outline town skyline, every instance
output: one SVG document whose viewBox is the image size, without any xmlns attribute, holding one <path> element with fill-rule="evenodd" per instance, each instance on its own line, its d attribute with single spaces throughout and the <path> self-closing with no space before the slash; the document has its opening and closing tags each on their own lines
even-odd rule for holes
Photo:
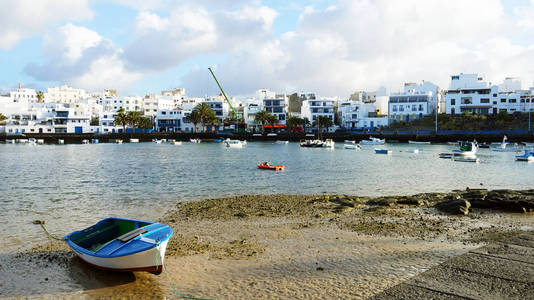
<svg viewBox="0 0 534 300">
<path fill-rule="evenodd" d="M 289 94 L 301 91 L 313 91 L 320 95 L 347 97 L 355 90 L 375 90 L 382 85 L 392 92 L 401 91 L 405 82 L 430 81 L 446 89 L 452 73 L 481 73 L 495 85 L 510 77 L 519 77 L 526 89 L 534 82 L 534 22 L 530 21 L 534 15 L 534 1 L 521 0 L 507 1 L 424 1 L 414 0 L 392 3 L 381 1 L 258 1 L 186 1 L 178 4 L 171 1 L 89 1 L 40 1 L 37 8 L 32 1 L 8 1 L 0 19 L 0 58 L 3 68 L 0 78 L 0 92 L 5 93 L 16 88 L 18 82 L 37 90 L 64 84 L 89 91 L 116 89 L 125 95 L 142 95 L 183 86 L 192 97 L 219 94 L 207 67 L 213 67 L 228 94 L 237 97 L 249 95 L 259 88 L 266 88 Z"/>
</svg>

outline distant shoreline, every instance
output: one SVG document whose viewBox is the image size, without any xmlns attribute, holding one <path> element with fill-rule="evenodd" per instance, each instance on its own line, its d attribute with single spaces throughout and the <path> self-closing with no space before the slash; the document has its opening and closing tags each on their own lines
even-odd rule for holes
<svg viewBox="0 0 534 300">
<path fill-rule="evenodd" d="M 316 139 L 320 137 L 316 134 L 292 133 L 242 133 L 157 133 L 119 133 L 99 134 L 89 133 L 85 134 L 67 133 L 30 133 L 15 135 L 0 134 L 0 142 L 13 139 L 26 139 L 30 138 L 43 139 L 45 143 L 50 143 L 57 144 L 59 139 L 63 139 L 65 143 L 80 143 L 85 139 L 99 139 L 99 142 L 115 142 L 115 140 L 120 139 L 126 143 L 131 138 L 139 139 L 140 142 L 148 142 L 154 139 L 172 139 L 186 141 L 190 139 L 210 139 L 227 138 L 252 141 L 273 141 L 280 140 L 299 141 L 305 139 Z M 505 134 L 510 142 L 534 142 L 534 134 L 529 134 L 526 130 L 521 132 L 517 131 L 498 130 L 485 133 L 481 131 L 442 131 L 435 135 L 433 131 L 415 130 L 413 131 L 378 131 L 322 133 L 321 139 L 330 138 L 337 142 L 342 142 L 345 140 L 360 140 L 367 139 L 371 136 L 380 138 L 384 138 L 389 142 L 397 142 L 420 141 L 438 143 L 454 142 L 460 140 L 476 140 L 479 142 L 501 142 Z"/>
</svg>

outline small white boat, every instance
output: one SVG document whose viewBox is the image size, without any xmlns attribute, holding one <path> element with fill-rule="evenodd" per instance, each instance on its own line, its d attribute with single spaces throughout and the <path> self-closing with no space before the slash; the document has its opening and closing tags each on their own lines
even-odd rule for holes
<svg viewBox="0 0 534 300">
<path fill-rule="evenodd" d="M 182 141 L 173 141 L 171 144 L 178 146 L 182 145 Z"/>
<path fill-rule="evenodd" d="M 247 141 L 245 140 L 244 140 L 240 142 L 244 145 L 247 145 Z"/>
<path fill-rule="evenodd" d="M 376 148 L 374 149 L 376 154 L 388 154 L 386 155 L 392 154 L 392 150 L 384 149 L 378 149 Z"/>
<path fill-rule="evenodd" d="M 29 138 L 28 141 L 28 145 L 35 145 L 37 144 L 37 140 L 34 138 Z"/>
<path fill-rule="evenodd" d="M 139 143 L 139 139 L 132 138 L 128 141 L 131 143 Z"/>
<path fill-rule="evenodd" d="M 62 144 L 60 145 L 64 144 L 65 144 L 65 143 L 64 139 L 58 139 L 58 144 Z"/>
<path fill-rule="evenodd" d="M 471 156 L 471 157 L 476 155 L 478 148 L 478 146 L 476 142 L 460 142 L 459 145 L 459 149 L 456 149 L 452 150 L 452 152 L 454 156 Z"/>
<path fill-rule="evenodd" d="M 98 144 L 99 142 L 99 140 L 97 139 L 91 139 L 91 143 L 94 144 Z"/>
<path fill-rule="evenodd" d="M 277 134 L 275 133 L 268 133 L 267 136 L 277 136 Z"/>
<path fill-rule="evenodd" d="M 37 144 L 41 144 L 40 145 L 44 144 L 44 139 L 37 139 Z"/>
<path fill-rule="evenodd" d="M 417 154 L 423 149 L 410 149 L 406 151 L 408 153 L 412 153 Z"/>
<path fill-rule="evenodd" d="M 344 148 L 347 149 L 357 150 L 361 150 L 361 146 L 358 144 L 344 144 Z"/>
<path fill-rule="evenodd" d="M 479 163 L 480 161 L 480 159 L 476 157 L 470 156 L 453 156 L 452 159 L 453 161 L 464 162 L 470 162 Z"/>
<path fill-rule="evenodd" d="M 200 139 L 190 139 L 190 142 L 193 143 L 200 143 L 201 142 Z"/>
<path fill-rule="evenodd" d="M 82 144 L 89 144 L 89 140 L 85 139 L 83 141 L 82 139 Z"/>
<path fill-rule="evenodd" d="M 162 140 L 154 139 L 153 138 L 153 142 L 157 144 L 161 144 L 163 141 Z"/>
<path fill-rule="evenodd" d="M 100 221 L 94 225 L 79 231 L 75 231 L 62 238 L 75 253 L 88 264 L 101 269 L 115 271 L 145 271 L 160 275 L 163 269 L 166 246 L 173 232 L 169 226 L 164 224 L 146 221 L 111 217 Z"/>
<path fill-rule="evenodd" d="M 326 139 L 322 146 L 326 148 L 328 148 L 333 149 L 335 146 L 335 142 L 331 139 Z"/>
<path fill-rule="evenodd" d="M 372 137 L 371 136 L 369 140 L 363 140 L 359 143 L 362 145 L 381 145 L 385 144 L 385 139 L 381 139 Z"/>
<path fill-rule="evenodd" d="M 526 151 L 521 155 L 514 156 L 516 161 L 521 161 L 534 162 L 534 151 Z"/>
<path fill-rule="evenodd" d="M 422 145 L 427 144 L 431 144 L 431 142 L 419 141 L 413 141 L 409 140 L 408 143 L 411 144 L 418 144 Z"/>
<path fill-rule="evenodd" d="M 274 143 L 277 144 L 287 144 L 290 142 L 288 141 L 284 141 L 278 140 Z"/>
<path fill-rule="evenodd" d="M 115 142 L 117 144 L 122 144 L 123 142 L 124 141 L 120 139 L 116 139 Z"/>
<path fill-rule="evenodd" d="M 230 148 L 243 148 L 243 143 L 241 141 L 237 140 L 229 140 L 229 139 L 224 141 L 225 147 Z"/>
<path fill-rule="evenodd" d="M 506 143 L 507 138 L 505 135 L 501 143 L 494 143 L 490 144 L 497 147 L 491 147 L 491 151 L 500 152 L 514 152 L 517 150 L 509 148 L 506 147 L 510 144 L 507 141 Z"/>
<path fill-rule="evenodd" d="M 27 139 L 18 139 L 17 142 L 21 144 L 26 144 L 30 141 Z"/>
<path fill-rule="evenodd" d="M 262 134 L 254 133 L 253 136 L 258 136 L 256 137 L 262 136 Z"/>
<path fill-rule="evenodd" d="M 6 139 L 5 143 L 6 141 L 6 144 L 15 144 L 15 140 L 11 139 Z"/>
<path fill-rule="evenodd" d="M 344 140 L 344 143 L 347 144 L 356 144 L 356 141 L 354 140 Z"/>
<path fill-rule="evenodd" d="M 301 140 L 300 143 L 300 147 L 315 148 L 322 147 L 324 142 L 320 140 Z"/>
</svg>

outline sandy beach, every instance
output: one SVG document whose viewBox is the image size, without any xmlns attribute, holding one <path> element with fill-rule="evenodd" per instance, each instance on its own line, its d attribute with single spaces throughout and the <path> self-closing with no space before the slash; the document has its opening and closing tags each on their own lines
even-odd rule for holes
<svg viewBox="0 0 534 300">
<path fill-rule="evenodd" d="M 64 243 L 52 240 L 48 243 L 17 253 L 0 254 L 0 297 L 10 299 L 101 299 L 109 298 L 132 299 L 179 299 L 170 283 L 182 294 L 200 298 L 235 299 L 363 299 L 401 282 L 450 258 L 481 246 L 501 236 L 534 229 L 534 215 L 529 207 L 519 209 L 515 206 L 507 211 L 468 207 L 468 215 L 435 208 L 438 203 L 460 201 L 454 193 L 439 194 L 422 194 L 413 196 L 372 198 L 341 195 L 252 195 L 181 203 L 166 213 L 159 221 L 171 225 L 175 233 L 167 248 L 166 272 L 158 276 L 147 273 L 120 273 L 106 272 L 91 268 L 74 256 Z M 458 193 L 467 199 L 470 194 Z"/>
</svg>

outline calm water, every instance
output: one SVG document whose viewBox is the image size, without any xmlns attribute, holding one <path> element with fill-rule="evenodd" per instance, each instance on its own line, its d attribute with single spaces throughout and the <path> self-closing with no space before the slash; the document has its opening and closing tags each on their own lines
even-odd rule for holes
<svg viewBox="0 0 534 300">
<path fill-rule="evenodd" d="M 39 226 L 30 223 L 36 219 L 46 220 L 47 227 L 51 232 L 62 235 L 84 227 L 110 215 L 137 218 L 156 219 L 179 201 L 255 193 L 288 193 L 305 194 L 322 192 L 366 195 L 411 194 L 422 192 L 448 191 L 468 187 L 502 188 L 525 189 L 534 187 L 534 164 L 514 162 L 514 152 L 502 153 L 481 149 L 478 156 L 481 160 L 479 164 L 456 162 L 437 158 L 438 153 L 451 151 L 449 145 L 429 145 L 389 144 L 385 147 L 394 151 L 392 155 L 376 155 L 373 150 L 374 146 L 364 146 L 362 151 L 346 150 L 338 143 L 335 150 L 300 148 L 296 142 L 285 145 L 257 142 L 250 143 L 242 149 L 227 149 L 216 143 L 185 144 L 181 146 L 149 143 L 130 144 L 60 145 L 29 146 L 25 145 L 0 145 L 0 168 L 2 175 L 0 186 L 0 251 L 12 251 L 24 245 L 24 237 L 31 237 L 33 244 L 46 239 Z M 259 161 L 269 161 L 287 166 L 284 172 L 258 170 L 256 166 Z M 406 153 L 406 149 L 423 148 L 419 154 Z"/>
</svg>

